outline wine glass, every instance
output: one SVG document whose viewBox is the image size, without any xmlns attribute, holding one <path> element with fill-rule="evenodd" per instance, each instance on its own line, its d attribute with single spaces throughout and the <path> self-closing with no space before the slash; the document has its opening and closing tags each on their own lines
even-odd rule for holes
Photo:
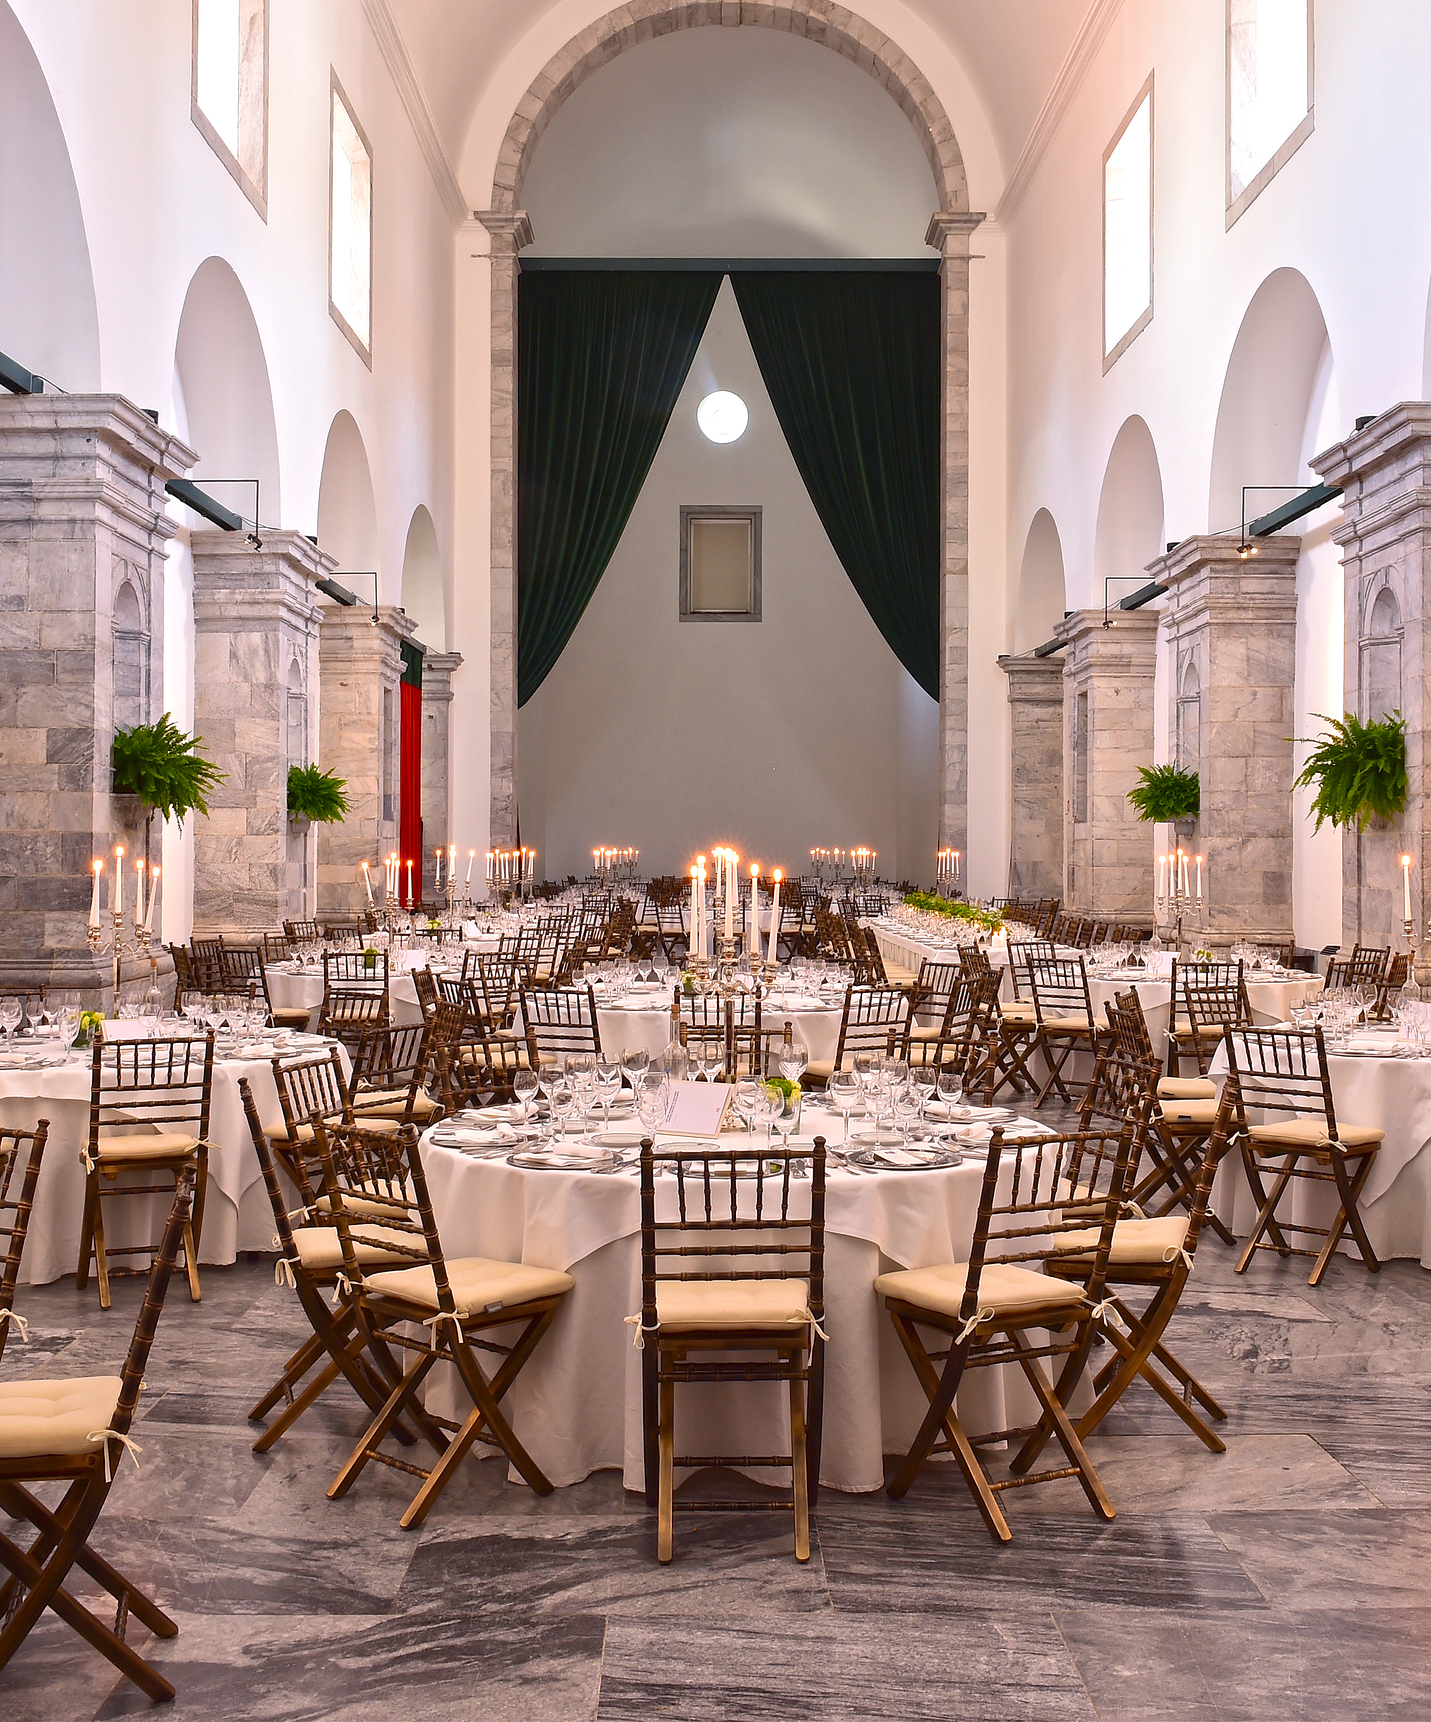
<svg viewBox="0 0 1431 1722">
<path fill-rule="evenodd" d="M 784 1110 L 785 1098 L 783 1090 L 768 1083 L 760 1082 L 756 1104 L 755 1117 L 765 1120 L 767 1133 L 766 1137 L 767 1157 L 771 1152 L 773 1126 Z"/>
<path fill-rule="evenodd" d="M 529 1105 L 538 1093 L 539 1081 L 536 1071 L 525 1068 L 519 1068 L 513 1073 L 512 1090 L 514 1099 L 521 1109 L 521 1121 L 524 1126 L 527 1122 Z"/>
<path fill-rule="evenodd" d="M 938 1098 L 946 1107 L 951 1118 L 962 1101 L 964 1088 L 963 1071 L 955 1066 L 941 1066 L 938 1072 L 936 1083 Z"/>
<path fill-rule="evenodd" d="M 923 1108 L 923 1097 L 919 1089 L 909 1082 L 895 1086 L 892 1090 L 892 1104 L 895 1123 L 900 1133 L 902 1144 L 907 1150 L 911 1126 L 922 1118 Z"/>
<path fill-rule="evenodd" d="M 644 1134 L 653 1138 L 664 1120 L 667 1094 L 665 1082 L 658 1072 L 647 1069 L 639 1074 L 635 1087 L 635 1100 L 637 1113 Z"/>
<path fill-rule="evenodd" d="M 626 1046 L 621 1050 L 621 1068 L 633 1092 L 639 1087 L 640 1080 L 650 1067 L 650 1054 L 646 1048 Z"/>
<path fill-rule="evenodd" d="M 782 1042 L 779 1053 L 778 1064 L 780 1075 L 788 1081 L 798 1084 L 808 1065 L 808 1049 L 803 1043 L 793 1042 Z"/>
<path fill-rule="evenodd" d="M 934 1067 L 926 1065 L 911 1065 L 909 1074 L 908 1087 L 918 1096 L 919 1106 L 919 1116 L 922 1122 L 925 1118 L 928 1102 L 934 1097 L 937 1085 L 937 1071 Z"/>
<path fill-rule="evenodd" d="M 622 1085 L 622 1070 L 620 1062 L 614 1058 L 600 1057 L 594 1063 L 594 1091 L 603 1108 L 603 1130 L 610 1130 L 610 1105 L 619 1093 Z"/>
<path fill-rule="evenodd" d="M 843 1118 L 842 1148 L 847 1149 L 849 1144 L 849 1124 L 850 1116 L 860 1096 L 861 1088 L 860 1079 L 854 1070 L 842 1068 L 832 1072 L 826 1087 L 827 1098 Z"/>
<path fill-rule="evenodd" d="M 578 1104 L 578 1095 L 567 1080 L 557 1078 L 549 1092 L 549 1105 L 553 1118 L 559 1127 L 559 1133 L 564 1143 L 567 1132 L 567 1123 Z"/>
<path fill-rule="evenodd" d="M 582 1116 L 582 1130 L 587 1131 L 589 1112 L 594 1099 L 596 1080 L 596 1057 L 594 1053 L 569 1054 L 566 1061 L 566 1083 L 573 1091 Z"/>
<path fill-rule="evenodd" d="M 8 996 L 0 999 L 0 1026 L 4 1031 L 8 1048 L 13 1040 L 13 1036 L 22 1016 L 22 1002 L 18 997 Z"/>
<path fill-rule="evenodd" d="M 738 1116 L 744 1120 L 747 1134 L 753 1134 L 754 1122 L 758 1107 L 762 1083 L 756 1077 L 740 1077 L 734 1086 L 732 1097 L 732 1104 Z"/>
<path fill-rule="evenodd" d="M 790 1096 L 781 1095 L 781 1105 L 774 1117 L 774 1124 L 781 1137 L 782 1145 L 782 1155 L 788 1157 L 790 1136 L 798 1131 L 801 1116 L 802 1096 L 798 1086 Z"/>
<path fill-rule="evenodd" d="M 67 1052 L 73 1047 L 78 1031 L 81 1013 L 79 1007 L 67 1004 L 59 1007 L 57 1015 L 61 1047 Z"/>
</svg>

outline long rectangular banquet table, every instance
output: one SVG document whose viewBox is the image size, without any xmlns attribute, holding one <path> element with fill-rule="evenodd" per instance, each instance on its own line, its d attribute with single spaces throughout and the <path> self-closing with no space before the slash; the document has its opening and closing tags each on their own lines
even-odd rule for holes
<svg viewBox="0 0 1431 1722">
<path fill-rule="evenodd" d="M 477 1158 L 425 1139 L 424 1163 L 444 1249 L 449 1256 L 478 1255 L 543 1265 L 569 1272 L 575 1283 L 551 1328 L 512 1390 L 512 1416 L 518 1434 L 555 1485 L 574 1483 L 599 1468 L 621 1468 L 627 1489 L 644 1490 L 640 1354 L 627 1320 L 640 1306 L 639 1183 L 631 1169 L 609 1174 L 517 1168 L 502 1158 Z M 966 1258 L 976 1221 L 985 1155 L 972 1149 L 959 1167 L 868 1173 L 830 1167 L 827 1186 L 826 1373 L 821 1481 L 841 1491 L 871 1491 L 884 1486 L 884 1454 L 907 1449 L 928 1407 L 872 1285 L 880 1272 Z M 677 1447 L 711 1452 L 781 1452 L 788 1441 L 788 1405 L 778 1384 L 687 1386 L 677 1397 Z M 960 1414 L 976 1434 L 1035 1420 L 1038 1408 L 1017 1369 L 977 1370 L 959 1395 Z M 840 1118 L 807 1105 L 799 1142 L 819 1133 L 840 1142 Z M 435 1374 L 428 1404 L 445 1415 L 458 1411 L 449 1387 Z M 1085 1383 L 1075 1404 L 1087 1403 Z"/>
<path fill-rule="evenodd" d="M 1386 1133 L 1359 1202 L 1370 1243 L 1380 1259 L 1414 1258 L 1431 1270 L 1431 1056 L 1396 1056 L 1394 1030 L 1383 1034 L 1354 1037 L 1350 1051 L 1329 1051 L 1328 1064 L 1337 1119 L 1380 1129 Z M 1258 1211 L 1238 1154 L 1225 1157 L 1214 1182 L 1212 1204 L 1215 1212 L 1238 1236 L 1246 1237 Z M 1297 1179 L 1281 1210 L 1294 1222 L 1326 1225 L 1337 1207 L 1333 1189 Z M 1225 1048 L 1219 1048 L 1211 1065 L 1211 1076 L 1221 1084 L 1227 1068 Z M 1342 1251 L 1355 1253 L 1354 1245 L 1346 1243 Z"/>
<path fill-rule="evenodd" d="M 37 1069 L 22 1056 L 0 1055 L 0 1125 L 29 1129 L 45 1116 L 51 1124 L 21 1267 L 22 1284 L 44 1284 L 76 1271 L 86 1180 L 81 1151 L 88 1139 L 92 1062 L 89 1052 L 73 1052 L 67 1059 Z M 238 1088 L 239 1079 L 247 1076 L 265 1129 L 281 1130 L 283 1121 L 268 1051 L 215 1058 L 211 1097 L 209 1183 L 199 1253 L 202 1265 L 231 1264 L 242 1251 L 273 1251 L 273 1216 L 249 1133 Z M 154 1195 L 106 1205 L 105 1231 L 111 1247 L 138 1244 L 158 1237 L 170 1204 L 164 1196 Z M 289 1053 L 326 1049 L 330 1043 L 304 1037 L 284 1037 L 279 1044 Z"/>
</svg>

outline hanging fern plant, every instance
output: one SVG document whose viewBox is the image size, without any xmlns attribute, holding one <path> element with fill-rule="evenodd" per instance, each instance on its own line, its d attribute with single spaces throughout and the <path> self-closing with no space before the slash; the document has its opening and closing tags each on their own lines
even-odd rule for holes
<svg viewBox="0 0 1431 1722">
<path fill-rule="evenodd" d="M 1170 823 L 1195 817 L 1200 811 L 1200 782 L 1196 771 L 1183 771 L 1170 764 L 1139 768 L 1140 783 L 1127 793 L 1127 799 L 1138 811 L 1140 821 L 1159 823 Z"/>
<path fill-rule="evenodd" d="M 1363 831 L 1371 820 L 1391 821 L 1405 810 L 1408 792 L 1405 746 L 1405 723 L 1399 711 L 1365 724 L 1348 712 L 1340 720 L 1316 714 L 1331 732 L 1315 744 L 1295 787 L 1317 789 L 1311 809 L 1318 829 L 1328 820 L 1335 826 Z"/>
<path fill-rule="evenodd" d="M 341 822 L 350 810 L 346 794 L 346 781 L 329 772 L 321 771 L 315 764 L 303 767 L 290 766 L 287 783 L 287 809 L 290 818 L 307 820 L 317 823 Z"/>
<path fill-rule="evenodd" d="M 166 711 L 156 723 L 138 725 L 117 731 L 112 747 L 113 793 L 136 796 L 152 813 L 158 812 L 164 820 L 176 819 L 182 827 L 184 815 L 194 809 L 208 817 L 207 795 L 226 775 L 197 751 L 203 738 L 182 733 Z"/>
</svg>

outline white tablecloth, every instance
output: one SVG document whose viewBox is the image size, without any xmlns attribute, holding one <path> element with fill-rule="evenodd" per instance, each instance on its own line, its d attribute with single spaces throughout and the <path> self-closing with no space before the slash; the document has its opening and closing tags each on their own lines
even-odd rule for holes
<svg viewBox="0 0 1431 1722">
<path fill-rule="evenodd" d="M 21 1283 L 44 1284 L 76 1271 L 86 1179 L 80 1152 L 88 1137 L 91 1066 L 89 1053 L 80 1053 L 65 1064 L 38 1071 L 0 1067 L 0 1124 L 31 1129 L 40 1117 L 48 1117 L 50 1128 L 20 1270 Z M 280 1130 L 284 1124 L 270 1063 L 265 1059 L 216 1058 L 211 1096 L 209 1178 L 199 1255 L 202 1264 L 231 1264 L 239 1252 L 273 1250 L 273 1215 L 244 1115 L 237 1081 L 247 1076 L 265 1129 Z M 106 1236 L 110 1246 L 138 1244 L 158 1236 L 170 1203 L 157 1195 L 106 1204 Z"/>
<path fill-rule="evenodd" d="M 1386 1134 L 1360 1199 L 1360 1209 L 1372 1247 L 1382 1260 L 1410 1257 L 1431 1269 L 1431 1089 L 1431 1059 L 1328 1055 L 1337 1121 L 1382 1129 Z M 1212 1203 L 1217 1214 L 1242 1238 L 1250 1232 L 1257 1210 L 1239 1153 L 1226 1157 L 1214 1183 Z M 1335 1190 L 1299 1179 L 1290 1199 L 1284 1198 L 1284 1211 L 1291 1220 L 1326 1225 L 1337 1206 Z M 1225 1051 L 1220 1048 L 1212 1064 L 1213 1075 L 1219 1079 L 1226 1068 Z M 1355 1244 L 1345 1244 L 1343 1249 L 1355 1253 Z"/>
<path fill-rule="evenodd" d="M 642 1047 L 653 1057 L 665 1051 L 670 1039 L 670 993 L 664 989 L 657 995 L 637 995 L 618 1005 L 604 1005 L 598 999 L 597 1014 L 603 1052 L 618 1057 L 625 1047 Z M 810 1059 L 833 1059 L 837 1047 L 842 1013 L 840 1006 L 828 1004 L 812 1008 L 802 1000 L 802 1009 L 785 1008 L 769 997 L 761 1002 L 762 1029 L 780 1033 L 789 1021 L 794 1041 L 805 1045 Z"/>
<path fill-rule="evenodd" d="M 596 1469 L 621 1467 L 627 1489 L 645 1488 L 641 1419 L 641 1359 L 624 1318 L 640 1309 L 639 1180 L 629 1171 L 610 1175 L 520 1170 L 501 1160 L 478 1160 L 427 1142 L 423 1157 L 444 1248 L 451 1257 L 482 1254 L 570 1271 L 576 1283 L 509 1400 L 517 1432 L 554 1484 L 574 1483 Z M 928 1406 L 872 1286 L 876 1276 L 893 1267 L 929 1265 L 966 1256 L 977 1213 L 984 1161 L 973 1156 L 956 1169 L 871 1176 L 831 1168 L 827 1188 L 826 1375 L 821 1481 L 839 1490 L 870 1491 L 884 1486 L 883 1454 L 907 1449 Z M 780 1386 L 751 1384 L 686 1387 L 677 1395 L 678 1451 L 779 1452 L 788 1440 L 788 1405 Z M 976 1433 L 1035 1418 L 1034 1398 L 1016 1371 L 980 1370 L 960 1394 L 960 1410 Z M 822 1131 L 836 1144 L 842 1131 L 838 1117 L 807 1107 L 800 1138 Z M 449 1383 L 436 1385 L 430 1403 L 446 1415 L 459 1411 Z"/>
<path fill-rule="evenodd" d="M 295 970 L 287 965 L 273 965 L 265 970 L 271 1004 L 275 1010 L 306 1009 L 309 1013 L 308 1029 L 316 1030 L 323 995 L 324 979 L 321 967 Z M 391 974 L 389 988 L 390 1008 L 393 1021 L 398 1024 L 421 1023 L 422 1015 L 412 974 L 409 969 Z"/>
</svg>

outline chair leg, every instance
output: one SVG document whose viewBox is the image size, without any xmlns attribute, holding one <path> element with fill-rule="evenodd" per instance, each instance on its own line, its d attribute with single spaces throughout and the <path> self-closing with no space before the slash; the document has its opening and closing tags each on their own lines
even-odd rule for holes
<svg viewBox="0 0 1431 1722">
<path fill-rule="evenodd" d="M 789 1383 L 795 1556 L 798 1562 L 808 1561 L 810 1554 L 810 1514 L 809 1510 L 806 1436 L 804 1412 L 804 1384 L 798 1377 L 798 1355 L 787 1358 L 793 1372 Z"/>
<path fill-rule="evenodd" d="M 370 1425 L 327 1491 L 328 1499 L 340 1499 L 346 1494 L 366 1466 L 374 1450 L 386 1436 L 438 1359 L 438 1353 L 428 1352 L 419 1355 L 392 1391 L 379 1414 Z"/>
<path fill-rule="evenodd" d="M 1284 1258 L 1293 1252 L 1284 1235 L 1275 1223 L 1275 1209 L 1291 1179 L 1297 1156 L 1296 1152 L 1289 1153 L 1276 1174 L 1271 1194 L 1267 1194 L 1253 1150 L 1245 1143 L 1243 1149 L 1244 1166 L 1254 1197 L 1259 1202 L 1259 1211 L 1247 1241 L 1234 1267 L 1234 1272 L 1245 1272 L 1264 1234 L 1270 1233 L 1273 1243 Z"/>
<path fill-rule="evenodd" d="M 249 1421 L 262 1421 L 280 1401 L 288 1396 L 328 1348 L 318 1334 L 310 1334 L 309 1338 L 290 1356 L 279 1376 L 261 1399 L 246 1413 Z"/>
<path fill-rule="evenodd" d="M 1054 1432 L 1071 1465 L 1076 1469 L 1080 1483 L 1095 1512 L 1102 1520 L 1111 1521 L 1116 1514 L 1094 1466 L 1086 1453 L 1061 1401 L 1045 1379 L 1036 1359 L 1020 1355 L 1018 1361 L 1053 1425 Z M 1016 1353 L 1024 1354 L 1028 1349 L 1020 1334 L 1011 1330 L 1004 1330 Z"/>
<path fill-rule="evenodd" d="M 1345 1157 L 1332 1151 L 1331 1168 L 1339 1192 L 1341 1204 L 1338 1213 L 1329 1229 L 1326 1242 L 1317 1259 L 1308 1284 L 1315 1286 L 1319 1284 L 1342 1237 L 1349 1225 L 1364 1263 L 1371 1272 L 1378 1272 L 1381 1265 L 1370 1243 L 1359 1213 L 1358 1197 L 1374 1163 L 1375 1155 L 1362 1155 L 1358 1171 L 1348 1179 Z"/>
<path fill-rule="evenodd" d="M 201 1143 L 196 1152 L 196 1169 L 195 1192 L 188 1231 L 192 1237 L 186 1240 L 186 1262 L 192 1302 L 200 1302 L 202 1294 L 199 1283 L 199 1246 L 201 1241 L 208 1180 L 208 1152 L 206 1144 Z M 176 1172 L 176 1180 L 181 1175 Z"/>
<path fill-rule="evenodd" d="M 112 1304 L 104 1228 L 103 1205 L 99 1182 L 101 1174 L 97 1171 L 95 1175 L 96 1181 L 93 1220 L 93 1246 L 101 1309 L 108 1310 Z"/>
<path fill-rule="evenodd" d="M 98 1174 L 96 1170 L 87 1170 L 86 1175 L 85 1192 L 78 1262 L 76 1272 L 76 1289 L 83 1291 L 87 1286 L 90 1263 L 94 1250 L 95 1213 L 98 1203 Z"/>
<path fill-rule="evenodd" d="M 809 1366 L 806 1411 L 807 1492 L 811 1510 L 817 1505 L 819 1491 L 823 1427 L 824 1342 L 814 1334 Z"/>
<path fill-rule="evenodd" d="M 658 1492 L 658 1561 L 669 1564 L 673 1556 L 674 1474 L 674 1383 L 667 1380 L 659 1383 L 659 1469 Z"/>
</svg>

